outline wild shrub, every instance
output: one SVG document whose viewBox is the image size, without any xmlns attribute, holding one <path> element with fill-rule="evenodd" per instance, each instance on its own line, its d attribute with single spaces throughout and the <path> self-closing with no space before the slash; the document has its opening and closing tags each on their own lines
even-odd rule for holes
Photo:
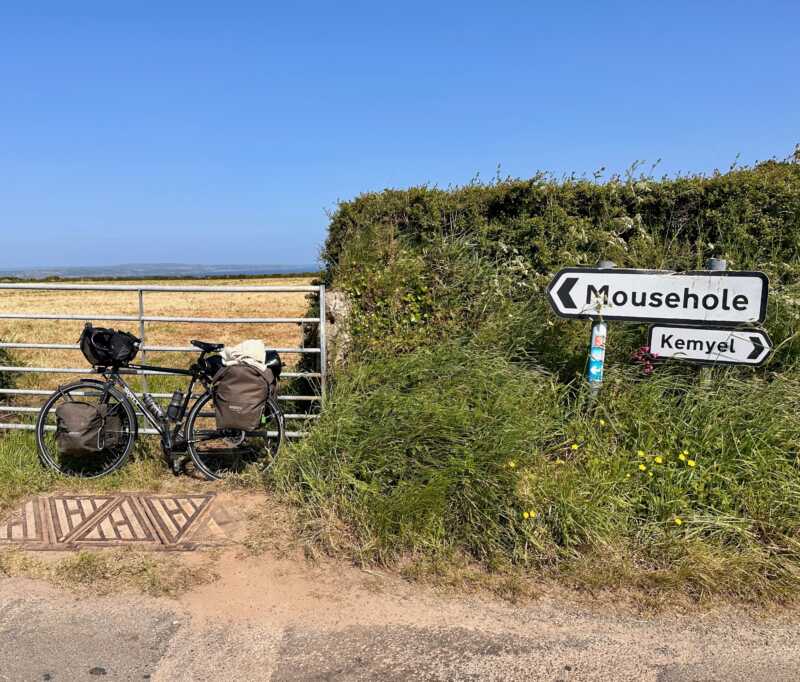
<svg viewBox="0 0 800 682">
<path fill-rule="evenodd" d="M 12 383 L 10 374 L 3 371 L 0 375 L 0 388 L 6 388 L 11 387 Z M 5 349 L 0 348 L 0 365 L 7 365 L 11 364 L 9 360 L 9 356 Z"/>
</svg>

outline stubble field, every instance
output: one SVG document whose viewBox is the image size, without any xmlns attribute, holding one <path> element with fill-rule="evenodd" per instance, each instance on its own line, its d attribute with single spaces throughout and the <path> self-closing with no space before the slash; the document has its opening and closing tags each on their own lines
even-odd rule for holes
<svg viewBox="0 0 800 682">
<path fill-rule="evenodd" d="M 98 326 L 111 326 L 139 335 L 139 323 L 135 321 L 105 321 L 102 316 L 137 316 L 139 312 L 138 293 L 134 291 L 4 290 L 0 293 L 0 313 L 23 314 L 45 313 L 82 316 L 80 320 L 46 320 L 0 319 L 0 340 L 12 343 L 76 343 L 86 320 Z M 214 318 L 227 317 L 304 317 L 307 306 L 306 293 L 272 293 L 252 292 L 242 293 L 144 292 L 145 316 Z M 153 346 L 188 346 L 191 339 L 232 344 L 248 338 L 262 338 L 269 348 L 299 347 L 303 338 L 300 324 L 259 324 L 149 322 L 145 326 L 146 344 Z M 88 365 L 79 350 L 27 349 L 10 349 L 14 364 L 35 367 L 81 368 Z M 239 280 L 164 280 L 96 282 L 90 284 L 196 286 L 294 286 L 311 284 L 309 278 L 249 279 Z M 17 375 L 15 382 L 18 388 L 53 388 L 68 378 L 76 378 L 81 375 L 25 373 Z M 192 353 L 147 353 L 147 363 L 184 367 L 191 361 Z M 294 365 L 300 356 L 295 354 L 283 354 L 284 364 Z"/>
</svg>

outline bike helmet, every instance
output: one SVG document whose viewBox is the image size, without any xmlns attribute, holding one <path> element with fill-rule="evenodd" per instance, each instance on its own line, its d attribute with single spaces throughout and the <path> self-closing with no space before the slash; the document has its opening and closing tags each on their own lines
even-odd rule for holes
<svg viewBox="0 0 800 682">
<path fill-rule="evenodd" d="M 139 350 L 141 340 L 129 333 L 108 328 L 95 327 L 87 321 L 79 340 L 79 346 L 87 361 L 94 366 L 105 367 L 111 366 L 116 367 L 125 366 L 135 358 Z"/>
</svg>

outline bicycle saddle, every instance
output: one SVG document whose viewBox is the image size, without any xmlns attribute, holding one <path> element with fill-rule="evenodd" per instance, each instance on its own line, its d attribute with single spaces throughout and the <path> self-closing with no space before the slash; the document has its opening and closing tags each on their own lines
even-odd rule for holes
<svg viewBox="0 0 800 682">
<path fill-rule="evenodd" d="M 201 350 L 205 352 L 211 352 L 218 351 L 224 347 L 224 344 L 220 343 L 210 343 L 197 340 L 193 340 L 189 343 Z"/>
</svg>

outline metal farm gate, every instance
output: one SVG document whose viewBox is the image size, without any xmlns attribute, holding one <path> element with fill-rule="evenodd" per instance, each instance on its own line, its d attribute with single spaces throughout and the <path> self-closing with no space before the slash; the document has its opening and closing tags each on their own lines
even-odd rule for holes
<svg viewBox="0 0 800 682">
<path fill-rule="evenodd" d="M 311 371 L 284 371 L 281 376 L 282 383 L 287 384 L 286 380 L 303 378 L 309 380 L 299 383 L 312 389 L 303 394 L 278 394 L 279 401 L 304 405 L 319 404 L 324 400 L 327 376 L 325 314 L 314 317 L 179 317 L 147 315 L 146 296 L 172 292 L 201 295 L 210 293 L 239 294 L 243 293 L 260 294 L 301 293 L 319 295 L 319 310 L 325 311 L 325 285 L 289 286 L 200 286 L 73 284 L 51 283 L 0 283 L 0 290 L 71 291 L 80 292 L 132 292 L 136 297 L 132 304 L 138 307 L 137 315 L 116 315 L 99 313 L 63 314 L 46 310 L 35 313 L 9 312 L 3 304 L 13 297 L 0 292 L 0 320 L 28 320 L 130 322 L 138 324 L 138 335 L 142 338 L 141 356 L 144 361 L 151 354 L 174 353 L 198 353 L 193 346 L 161 346 L 147 344 L 147 328 L 160 323 L 187 325 L 205 324 L 236 325 L 275 325 L 296 324 L 302 327 L 298 336 L 302 340 L 298 346 L 271 349 L 279 353 L 316 358 Z M 0 388 L 0 429 L 32 430 L 41 402 L 54 390 L 28 384 L 28 388 Z M 82 366 L 62 367 L 14 365 L 0 365 L 0 373 L 66 374 L 87 375 L 93 373 L 81 353 L 77 343 L 42 343 L 34 339 L 19 339 L 15 333 L 13 340 L 0 340 L 0 349 L 14 349 L 74 351 Z M 303 430 L 289 426 L 317 418 L 315 411 L 296 410 L 285 414 L 287 421 L 287 437 L 303 436 Z M 304 347 L 306 325 L 316 325 L 319 342 L 316 347 Z M 137 372 L 142 378 L 142 389 L 147 392 L 147 375 L 161 374 L 150 369 Z M 24 422 L 6 421 L 15 415 L 28 417 Z M 169 398 L 171 394 L 154 392 L 155 398 Z M 152 429 L 140 428 L 139 433 L 155 433 Z M 193 338 L 191 328 L 186 329 L 186 339 Z M 37 405 L 30 404 L 36 396 L 42 397 Z M 13 404 L 18 396 L 24 404 Z"/>
</svg>

